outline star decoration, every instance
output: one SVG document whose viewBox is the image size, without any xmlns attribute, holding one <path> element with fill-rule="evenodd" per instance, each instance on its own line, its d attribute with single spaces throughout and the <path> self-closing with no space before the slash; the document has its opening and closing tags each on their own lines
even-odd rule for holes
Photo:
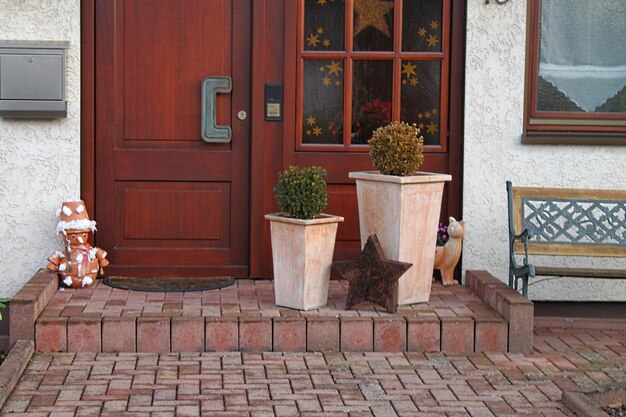
<svg viewBox="0 0 626 417">
<path fill-rule="evenodd" d="M 324 6 L 327 1 L 328 0 L 318 0 L 318 4 Z"/>
<path fill-rule="evenodd" d="M 325 47 L 329 47 L 331 45 L 331 41 L 329 39 L 325 39 L 323 42 L 323 46 Z"/>
<path fill-rule="evenodd" d="M 354 32 L 354 36 L 358 35 L 361 32 L 368 27 L 373 27 L 382 33 L 389 37 L 391 36 L 389 27 L 385 18 L 385 16 L 389 11 L 393 9 L 394 5 L 393 1 L 373 0 L 356 0 L 354 6 L 355 10 L 357 14 Z"/>
<path fill-rule="evenodd" d="M 416 77 L 411 77 L 410 82 L 411 85 L 416 87 L 419 82 L 418 78 Z"/>
<path fill-rule="evenodd" d="M 436 124 L 433 122 L 431 122 L 427 127 L 427 131 L 428 133 L 433 134 L 437 133 L 438 129 Z"/>
<path fill-rule="evenodd" d="M 336 82 L 335 80 L 335 85 L 338 86 L 340 85 L 340 81 L 338 79 Z"/>
<path fill-rule="evenodd" d="M 396 312 L 398 303 L 397 282 L 401 275 L 413 265 L 409 263 L 388 260 L 385 255 L 376 234 L 369 237 L 361 253 L 358 261 L 333 262 L 332 267 L 345 279 L 349 280 L 349 285 L 346 309 L 349 309 L 363 301 L 369 301 L 380 305 L 392 314 Z"/>
<path fill-rule="evenodd" d="M 307 116 L 306 123 L 307 125 L 312 126 L 316 124 L 316 120 L 315 117 L 311 116 L 309 116 L 308 118 Z"/>
<path fill-rule="evenodd" d="M 331 61 L 331 64 L 326 65 L 330 74 L 335 74 L 338 78 L 339 76 L 339 72 L 342 71 L 341 64 L 341 62 Z"/>
<path fill-rule="evenodd" d="M 322 129 L 319 127 L 315 127 L 313 130 L 313 135 L 318 136 L 322 134 Z"/>
<path fill-rule="evenodd" d="M 424 37 L 426 35 L 427 31 L 424 27 L 420 27 L 418 31 L 418 35 L 421 37 Z"/>
<path fill-rule="evenodd" d="M 437 45 L 438 41 L 438 39 L 436 35 L 430 35 L 427 40 L 427 42 L 428 46 L 433 47 L 434 47 Z"/>
<path fill-rule="evenodd" d="M 402 82 L 403 85 L 406 85 L 407 84 L 407 80 L 405 79 L 403 79 Z"/>
<path fill-rule="evenodd" d="M 409 62 L 405 63 L 407 64 L 402 64 L 402 74 L 406 74 L 407 77 L 410 77 L 412 75 L 416 75 L 415 68 L 416 70 L 416 65 L 414 65 Z"/>
<path fill-rule="evenodd" d="M 431 115 L 431 113 L 427 111 L 427 112 L 424 113 L 424 117 L 427 119 L 430 119 Z"/>
<path fill-rule="evenodd" d="M 324 72 L 325 70 L 324 66 L 320 66 L 319 68 L 320 72 Z"/>
<path fill-rule="evenodd" d="M 307 38 L 306 38 L 308 42 L 308 45 L 315 47 L 317 46 L 317 43 L 319 43 L 318 35 L 314 35 L 312 34 Z"/>
<path fill-rule="evenodd" d="M 435 30 L 439 28 L 439 25 L 437 21 L 433 20 L 434 21 L 431 21 L 430 25 L 431 29 Z"/>
<path fill-rule="evenodd" d="M 324 33 L 324 29 L 322 27 L 318 27 L 317 32 L 318 34 L 322 34 Z"/>
<path fill-rule="evenodd" d="M 418 125 L 419 129 L 423 129 L 425 127 L 424 123 L 420 122 Z"/>
<path fill-rule="evenodd" d="M 422 113 L 418 113 L 418 119 L 422 119 L 423 118 L 423 114 Z"/>
<path fill-rule="evenodd" d="M 326 86 L 330 85 L 331 81 L 329 77 L 328 78 L 327 76 L 322 79 L 322 83 L 325 87 Z"/>
<path fill-rule="evenodd" d="M 431 113 L 434 115 L 436 115 L 438 111 L 436 110 L 438 109 L 432 109 Z"/>
<path fill-rule="evenodd" d="M 311 131 L 310 130 L 306 130 L 306 134 L 309 135 L 311 134 Z"/>
</svg>

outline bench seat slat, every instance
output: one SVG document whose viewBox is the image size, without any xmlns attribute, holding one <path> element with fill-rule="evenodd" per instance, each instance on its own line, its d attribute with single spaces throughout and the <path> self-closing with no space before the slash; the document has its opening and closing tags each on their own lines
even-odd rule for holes
<svg viewBox="0 0 626 417">
<path fill-rule="evenodd" d="M 626 270 L 606 269 L 596 269 L 574 268 L 551 267 L 535 266 L 535 275 L 548 276 L 573 277 L 603 278 L 608 279 L 622 279 L 626 278 Z"/>
<path fill-rule="evenodd" d="M 611 245 L 577 244 L 564 244 L 558 243 L 530 241 L 528 244 L 528 253 L 532 255 L 576 256 L 601 257 L 626 257 L 626 245 Z M 525 254 L 523 245 L 517 241 L 515 248 L 515 253 L 520 254 Z"/>
</svg>

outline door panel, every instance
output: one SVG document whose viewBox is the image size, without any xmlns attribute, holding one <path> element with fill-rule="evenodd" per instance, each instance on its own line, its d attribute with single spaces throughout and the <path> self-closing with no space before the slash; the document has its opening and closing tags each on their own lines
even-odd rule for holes
<svg viewBox="0 0 626 417">
<path fill-rule="evenodd" d="M 125 35 L 124 64 L 125 86 L 124 94 L 125 104 L 125 131 L 124 140 L 170 140 L 196 143 L 198 134 L 200 117 L 198 81 L 207 75 L 229 75 L 231 66 L 230 58 L 231 44 L 231 13 L 229 1 L 217 1 L 125 0 Z M 230 96 L 224 95 L 220 100 L 218 111 L 222 124 L 230 125 Z"/>
<path fill-rule="evenodd" d="M 233 116 L 240 110 L 249 111 L 249 58 L 250 2 L 245 0 L 100 0 L 96 4 L 96 208 L 99 228 L 98 244 L 110 252 L 111 265 L 107 270 L 108 275 L 201 275 L 228 274 L 248 276 L 249 126 Z M 233 81 L 233 93 L 216 95 L 217 124 L 232 126 L 231 143 L 209 144 L 201 139 L 201 83 L 205 76 L 230 76 Z"/>
</svg>

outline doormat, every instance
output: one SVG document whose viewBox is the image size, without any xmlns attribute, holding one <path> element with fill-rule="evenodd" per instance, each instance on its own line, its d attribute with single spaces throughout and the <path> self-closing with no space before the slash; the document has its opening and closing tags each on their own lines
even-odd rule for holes
<svg viewBox="0 0 626 417">
<path fill-rule="evenodd" d="M 181 292 L 200 291 L 217 289 L 229 286 L 235 282 L 235 278 L 227 276 L 213 277 L 197 277 L 175 278 L 149 277 L 118 277 L 112 276 L 103 279 L 103 283 L 113 288 L 124 289 L 134 291 L 157 292 Z"/>
</svg>

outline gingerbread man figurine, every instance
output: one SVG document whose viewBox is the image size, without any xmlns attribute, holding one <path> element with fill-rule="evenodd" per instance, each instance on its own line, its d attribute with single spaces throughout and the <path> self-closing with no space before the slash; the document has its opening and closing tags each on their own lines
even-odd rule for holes
<svg viewBox="0 0 626 417">
<path fill-rule="evenodd" d="M 62 281 L 67 287 L 80 288 L 91 285 L 101 269 L 109 264 L 106 251 L 96 247 L 92 247 L 89 241 L 90 234 L 96 231 L 96 222 L 89 219 L 83 200 L 68 202 L 63 202 L 59 214 L 59 221 L 57 225 L 57 232 L 62 238 L 64 245 L 63 251 L 58 251 L 48 258 L 48 269 L 61 275 Z"/>
</svg>

